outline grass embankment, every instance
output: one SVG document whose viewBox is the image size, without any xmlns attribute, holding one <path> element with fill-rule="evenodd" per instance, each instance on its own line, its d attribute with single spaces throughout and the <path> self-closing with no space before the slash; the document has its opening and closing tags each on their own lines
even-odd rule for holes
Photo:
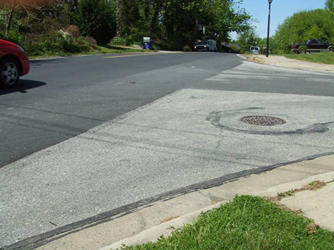
<svg viewBox="0 0 334 250">
<path fill-rule="evenodd" d="M 121 249 L 142 250 L 159 249 L 163 250 L 168 249 L 186 250 L 193 249 L 201 249 L 205 250 L 212 249 L 269 249 L 320 249 L 329 250 L 334 249 L 334 232 L 332 232 L 318 228 L 311 220 L 296 213 L 284 210 L 277 205 L 269 201 L 266 201 L 259 197 L 245 196 L 236 196 L 236 198 L 231 202 L 211 211 L 202 214 L 198 220 L 194 225 L 187 225 L 182 229 L 176 230 L 169 238 L 160 238 L 157 243 L 148 243 L 143 245 L 130 247 L 124 247 Z"/>
<path fill-rule="evenodd" d="M 37 56 L 29 56 L 30 59 L 34 59 L 51 57 L 66 56 L 84 55 L 105 54 L 115 54 L 124 53 L 143 52 L 147 52 L 147 50 L 133 48 L 124 46 L 108 45 L 97 45 L 94 50 L 93 48 L 87 52 L 77 53 L 56 52 L 42 53 Z"/>
<path fill-rule="evenodd" d="M 319 53 L 301 54 L 284 54 L 283 56 L 287 57 L 287 58 L 300 60 L 313 62 L 317 63 L 330 64 L 334 64 L 334 53 L 329 53 Z"/>
</svg>

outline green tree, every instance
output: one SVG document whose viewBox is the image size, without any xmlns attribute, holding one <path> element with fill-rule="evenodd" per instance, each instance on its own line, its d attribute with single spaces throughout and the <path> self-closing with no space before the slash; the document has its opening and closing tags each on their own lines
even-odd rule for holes
<svg viewBox="0 0 334 250">
<path fill-rule="evenodd" d="M 277 31 L 273 39 L 273 44 L 272 48 L 277 52 L 282 52 L 286 53 L 291 51 L 292 44 L 297 42 L 304 43 L 310 38 L 317 39 L 324 39 L 330 42 L 334 42 L 334 12 L 323 9 L 315 9 L 317 10 L 304 11 L 297 13 L 292 16 L 288 18 L 279 26 Z"/>
<path fill-rule="evenodd" d="M 237 43 L 241 48 L 242 51 L 248 51 L 250 47 L 251 46 L 258 45 L 256 46 L 261 46 L 262 41 L 256 33 L 254 29 L 255 28 L 250 28 L 250 29 L 245 31 L 241 33 L 237 36 Z"/>
<path fill-rule="evenodd" d="M 328 10 L 333 11 L 334 11 L 334 0 L 327 0 L 325 6 Z"/>
<path fill-rule="evenodd" d="M 122 36 L 135 41 L 140 41 L 143 36 L 149 36 L 157 40 L 164 46 L 176 49 L 182 49 L 184 45 L 192 46 L 196 40 L 202 38 L 202 32 L 198 30 L 198 24 L 203 24 L 206 28 L 206 36 L 209 38 L 214 38 L 218 40 L 227 41 L 229 32 L 234 31 L 241 32 L 249 29 L 249 23 L 250 15 L 243 9 L 238 8 L 241 2 L 234 2 L 230 0 L 136 0 L 132 1 L 122 0 L 118 0 L 118 30 Z"/>
<path fill-rule="evenodd" d="M 116 32 L 116 2 L 112 0 L 81 0 L 78 4 L 78 9 L 74 16 L 74 20 L 80 29 L 81 35 L 86 36 L 91 36 L 96 39 L 100 43 L 107 43 L 115 36 Z"/>
</svg>

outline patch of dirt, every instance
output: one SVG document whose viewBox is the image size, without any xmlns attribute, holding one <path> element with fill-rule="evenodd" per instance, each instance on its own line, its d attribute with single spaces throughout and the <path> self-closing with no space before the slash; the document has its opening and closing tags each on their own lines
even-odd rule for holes
<svg viewBox="0 0 334 250">
<path fill-rule="evenodd" d="M 307 227 L 307 230 L 309 234 L 313 234 L 317 232 L 317 231 L 320 227 L 320 226 L 314 223 L 310 223 Z"/>
<path fill-rule="evenodd" d="M 334 65 L 323 64 L 304 61 L 292 59 L 287 58 L 283 56 L 271 55 L 270 54 L 268 58 L 264 55 L 248 55 L 247 57 L 249 61 L 264 64 L 274 65 L 282 67 L 292 68 L 305 70 L 322 72 L 327 73 L 334 73 Z"/>
<path fill-rule="evenodd" d="M 162 221 L 161 222 L 162 225 L 163 223 L 171 221 L 179 217 L 180 216 L 174 216 L 170 217 Z"/>
<path fill-rule="evenodd" d="M 277 196 L 271 197 L 262 197 L 273 202 L 278 202 L 282 200 L 282 199 L 286 197 L 293 196 L 295 193 L 300 192 L 307 190 L 315 191 L 327 185 L 326 182 L 317 180 L 317 181 L 312 182 L 307 185 L 303 186 L 302 188 L 296 189 L 292 189 L 286 192 L 280 193 L 277 194 Z"/>
</svg>

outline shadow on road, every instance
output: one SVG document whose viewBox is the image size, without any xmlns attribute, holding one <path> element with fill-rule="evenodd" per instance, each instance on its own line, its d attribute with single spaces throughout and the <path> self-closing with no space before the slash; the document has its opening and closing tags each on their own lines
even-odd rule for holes
<svg viewBox="0 0 334 250">
<path fill-rule="evenodd" d="M 104 44 L 100 44 L 98 45 L 107 49 L 110 49 L 122 51 L 126 50 L 133 49 L 135 50 L 136 48 L 129 47 L 125 47 L 117 46 L 116 44 L 116 46 Z"/>
<path fill-rule="evenodd" d="M 3 95 L 18 92 L 23 93 L 27 93 L 27 90 L 44 86 L 47 83 L 38 81 L 30 80 L 20 80 L 16 88 L 1 88 L 0 91 L 0 96 Z"/>
<path fill-rule="evenodd" d="M 33 68 L 44 65 L 49 64 L 53 64 L 64 63 L 65 61 L 60 59 L 65 59 L 62 57 L 58 57 L 60 58 L 41 59 L 37 59 L 29 60 L 29 61 L 31 68 Z"/>
</svg>

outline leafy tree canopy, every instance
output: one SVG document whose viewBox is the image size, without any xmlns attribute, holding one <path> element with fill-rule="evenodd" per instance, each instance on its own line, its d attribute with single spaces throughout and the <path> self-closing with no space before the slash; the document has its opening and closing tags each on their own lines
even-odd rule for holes
<svg viewBox="0 0 334 250">
<path fill-rule="evenodd" d="M 327 0 L 325 5 L 328 10 L 333 11 L 334 11 L 334 0 Z"/>
<path fill-rule="evenodd" d="M 291 50 L 292 44 L 297 42 L 304 43 L 309 39 L 323 39 L 329 42 L 334 42 L 334 12 L 323 9 L 315 9 L 317 10 L 304 11 L 297 13 L 292 16 L 288 18 L 279 26 L 275 36 L 273 37 L 272 46 L 276 51 L 283 52 L 288 52 Z"/>
<path fill-rule="evenodd" d="M 118 28 L 121 35 L 137 41 L 141 40 L 143 36 L 149 36 L 163 43 L 170 43 L 170 47 L 187 45 L 192 46 L 195 41 L 202 38 L 203 34 L 202 30 L 199 30 L 198 25 L 205 26 L 206 32 L 206 37 L 221 40 L 228 40 L 228 32 L 235 31 L 240 33 L 250 28 L 249 21 L 251 16 L 243 9 L 238 8 L 241 2 L 234 2 L 230 0 L 136 0 L 132 1 L 122 0 L 118 0 Z"/>
</svg>

